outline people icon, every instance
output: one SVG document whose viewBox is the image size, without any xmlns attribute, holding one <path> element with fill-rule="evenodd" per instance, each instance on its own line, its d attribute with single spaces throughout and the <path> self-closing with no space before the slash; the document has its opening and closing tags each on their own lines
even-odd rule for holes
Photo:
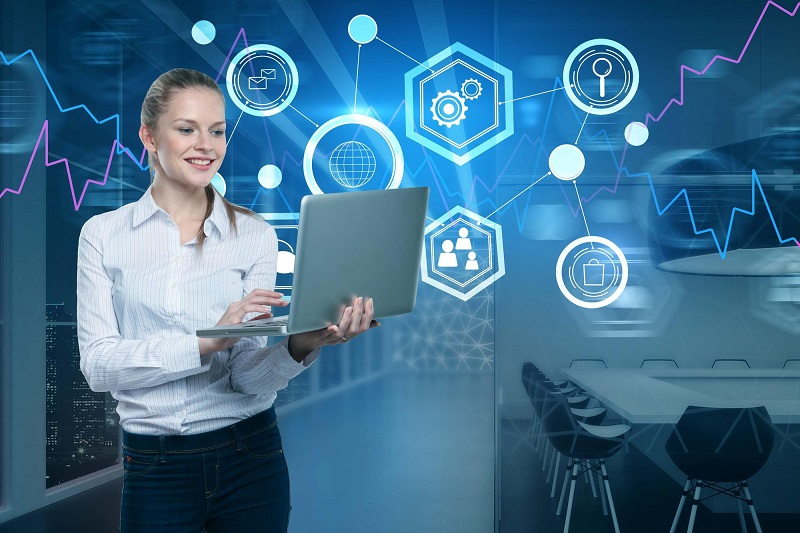
<svg viewBox="0 0 800 533">
<path fill-rule="evenodd" d="M 453 251 L 454 245 L 451 240 L 446 240 L 442 242 L 442 247 L 443 253 L 440 254 L 437 264 L 438 267 L 458 267 L 458 263 L 456 255 Z"/>
<path fill-rule="evenodd" d="M 472 250 L 472 246 L 470 238 L 468 236 L 470 231 L 465 227 L 459 228 L 459 238 L 457 239 L 455 249 L 458 250 Z"/>
<path fill-rule="evenodd" d="M 468 260 L 466 263 L 465 270 L 479 270 L 478 262 L 476 259 L 476 253 L 472 250 L 468 255 Z"/>
</svg>

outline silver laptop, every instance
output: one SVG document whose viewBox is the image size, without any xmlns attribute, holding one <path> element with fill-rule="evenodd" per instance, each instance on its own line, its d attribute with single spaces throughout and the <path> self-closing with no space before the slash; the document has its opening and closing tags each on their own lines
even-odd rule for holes
<svg viewBox="0 0 800 533">
<path fill-rule="evenodd" d="M 410 312 L 414 308 L 423 247 L 429 188 L 412 188 L 326 194 L 306 196 L 301 204 L 292 293 L 288 316 L 258 320 L 197 330 L 198 337 L 233 337 L 286 335 L 320 329 L 339 322 L 343 309 L 352 304 L 354 297 L 373 298 L 376 319 Z"/>
</svg>

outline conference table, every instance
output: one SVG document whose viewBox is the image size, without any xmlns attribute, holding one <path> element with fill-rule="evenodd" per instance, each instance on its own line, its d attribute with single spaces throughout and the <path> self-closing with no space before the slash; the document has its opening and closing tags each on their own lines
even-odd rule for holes
<svg viewBox="0 0 800 533">
<path fill-rule="evenodd" d="M 643 453 L 682 486 L 686 478 L 671 461 L 665 451 L 664 446 L 675 424 L 689 405 L 712 407 L 746 407 L 763 405 L 767 408 L 776 433 L 772 454 L 766 465 L 750 482 L 759 512 L 785 512 L 800 513 L 800 500 L 796 496 L 800 489 L 800 369 L 743 369 L 739 370 L 699 369 L 563 368 L 561 374 L 592 396 L 633 426 L 628 438 L 628 444 Z M 726 498 L 714 498 L 705 503 L 713 512 L 736 512 L 736 507 Z"/>
</svg>

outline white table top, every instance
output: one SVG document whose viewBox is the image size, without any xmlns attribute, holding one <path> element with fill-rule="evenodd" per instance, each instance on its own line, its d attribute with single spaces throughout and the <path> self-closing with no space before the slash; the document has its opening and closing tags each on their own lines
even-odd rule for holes
<svg viewBox="0 0 800 533">
<path fill-rule="evenodd" d="M 574 369 L 561 369 L 562 374 L 630 422 L 636 424 L 675 424 L 689 405 L 713 407 L 745 407 L 765 405 L 774 423 L 800 423 L 800 370 L 770 369 L 725 370 L 707 369 L 648 370 L 615 368 L 603 369 Z"/>
</svg>

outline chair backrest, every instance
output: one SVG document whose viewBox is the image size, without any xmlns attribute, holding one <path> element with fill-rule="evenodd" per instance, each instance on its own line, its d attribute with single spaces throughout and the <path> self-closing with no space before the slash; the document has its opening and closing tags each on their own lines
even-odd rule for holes
<svg viewBox="0 0 800 533">
<path fill-rule="evenodd" d="M 672 359 L 646 359 L 642 361 L 641 366 L 642 369 L 675 369 L 679 367 L 676 361 Z"/>
<path fill-rule="evenodd" d="M 787 369 L 800 370 L 800 359 L 787 359 L 784 364 L 783 368 Z"/>
<path fill-rule="evenodd" d="M 689 406 L 679 420 L 667 442 L 666 449 L 679 468 L 692 477 L 709 481 L 741 481 L 752 477 L 766 462 L 773 448 L 774 434 L 770 416 L 764 406 L 744 408 L 717 408 Z"/>
<path fill-rule="evenodd" d="M 712 365 L 712 368 L 716 369 L 727 370 L 736 370 L 749 369 L 750 366 L 746 360 L 742 359 L 716 359 Z"/>
<path fill-rule="evenodd" d="M 607 368 L 606 362 L 602 359 L 573 359 L 570 364 L 568 368 Z"/>
</svg>

